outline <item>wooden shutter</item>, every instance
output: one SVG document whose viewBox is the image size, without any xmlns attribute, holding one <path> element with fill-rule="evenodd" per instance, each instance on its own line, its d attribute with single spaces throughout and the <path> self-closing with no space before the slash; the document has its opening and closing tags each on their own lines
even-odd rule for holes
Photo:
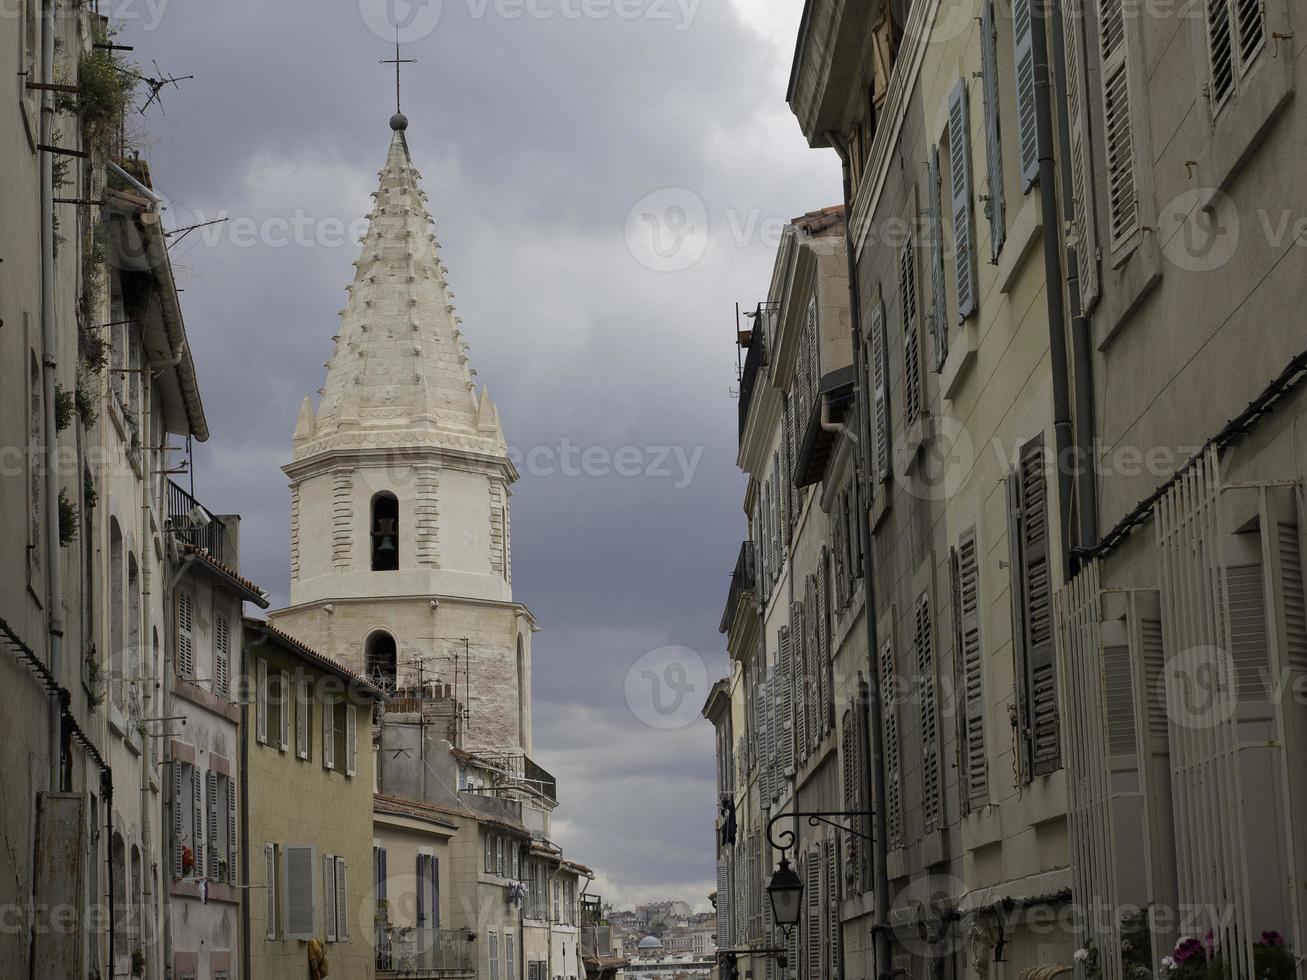
<svg viewBox="0 0 1307 980">
<path fill-rule="evenodd" d="M 1035 104 L 1034 43 L 1043 43 L 1043 37 L 1035 39 L 1031 4 L 1037 0 L 1013 0 L 1012 8 L 1018 140 L 1018 157 L 1023 193 L 1028 192 L 1038 176 L 1038 142 Z"/>
<path fill-rule="evenodd" d="M 826 975 L 833 980 L 843 980 L 841 965 L 842 932 L 840 910 L 840 892 L 838 868 L 838 850 L 835 839 L 829 838 L 823 844 L 825 859 L 825 898 L 824 905 L 828 939 L 826 963 L 827 971 Z"/>
<path fill-rule="evenodd" d="M 784 398 L 782 424 L 780 456 L 781 484 L 781 539 L 787 546 L 791 540 L 792 520 L 793 470 L 794 466 L 791 442 L 791 429 L 790 424 L 792 411 L 788 394 Z"/>
<path fill-rule="evenodd" d="M 914 250 L 915 242 L 910 240 L 901 247 L 899 262 L 899 277 L 903 340 L 904 372 L 904 416 L 906 425 L 911 425 L 921 414 L 923 400 L 917 298 L 917 289 Z"/>
<path fill-rule="evenodd" d="M 428 866 L 431 888 L 431 924 L 433 928 L 439 928 L 441 924 L 439 870 L 439 861 L 438 857 L 433 856 L 429 858 Z M 383 850 L 382 858 L 384 867 L 385 855 Z"/>
<path fill-rule="evenodd" d="M 267 662 L 261 658 L 256 661 L 256 740 L 261 744 L 267 744 L 268 738 L 268 673 Z"/>
<path fill-rule="evenodd" d="M 841 763 L 843 809 L 851 813 L 861 809 L 860 791 L 862 783 L 858 768 L 857 735 L 854 708 L 849 708 L 843 714 L 840 755 Z M 860 855 L 863 841 L 856 833 L 845 834 L 844 860 L 846 881 L 855 879 L 861 864 Z M 860 830 L 860 824 L 855 819 L 853 826 Z"/>
<path fill-rule="evenodd" d="M 994 21 L 993 0 L 982 0 L 980 36 L 982 85 L 986 142 L 986 171 L 988 196 L 985 209 L 990 228 L 991 261 L 996 263 L 1006 236 L 1005 203 L 1002 160 L 1002 146 L 998 63 L 997 56 L 997 34 Z"/>
<path fill-rule="evenodd" d="M 969 101 L 966 77 L 959 79 L 949 97 L 948 115 L 951 216 L 955 262 L 955 285 L 957 316 L 960 323 L 974 313 L 977 307 L 972 175 L 971 164 Z"/>
<path fill-rule="evenodd" d="M 956 658 L 960 683 L 957 696 L 959 752 L 963 810 L 988 802 L 988 773 L 985 737 L 984 667 L 980 628 L 979 573 L 975 530 L 964 533 L 952 555 Z"/>
<path fill-rule="evenodd" d="M 869 384 L 872 393 L 871 404 L 871 430 L 874 434 L 875 448 L 873 471 L 874 479 L 879 482 L 887 481 L 890 471 L 890 447 L 891 434 L 888 391 L 887 328 L 883 302 L 878 299 L 873 307 L 870 331 Z"/>
<path fill-rule="evenodd" d="M 808 757 L 809 729 L 808 721 L 809 681 L 810 669 L 808 661 L 807 637 L 802 603 L 796 602 L 791 604 L 791 643 L 794 650 L 794 673 L 793 680 L 795 703 L 795 737 L 797 756 L 795 760 L 796 769 Z"/>
<path fill-rule="evenodd" d="M 1018 470 L 1009 481 L 1009 532 L 1016 531 L 1016 544 L 1013 587 L 1018 598 L 1020 627 L 1017 668 L 1022 748 L 1029 775 L 1043 775 L 1061 767 L 1060 739 L 1052 622 L 1047 503 L 1042 434 L 1022 446 Z"/>
<path fill-rule="evenodd" d="M 1082 8 L 1067 8 L 1063 14 L 1064 45 L 1067 55 L 1067 102 L 1069 125 L 1070 166 L 1072 175 L 1071 228 L 1071 242 L 1076 256 L 1082 312 L 1090 309 L 1098 295 L 1098 264 L 1096 222 L 1092 189 L 1092 159 L 1090 133 L 1090 100 L 1086 98 L 1087 52 Z"/>
<path fill-rule="evenodd" d="M 1265 3 L 1260 0 L 1235 0 L 1232 10 L 1237 34 L 1237 46 L 1239 71 L 1241 78 L 1248 70 L 1250 65 L 1264 46 L 1267 32 Z"/>
<path fill-rule="evenodd" d="M 264 844 L 265 883 L 265 939 L 272 940 L 277 939 L 276 917 L 278 905 L 277 868 L 275 845 L 268 843 Z"/>
<path fill-rule="evenodd" d="M 183 877 L 182 852 L 185 845 L 184 830 L 184 807 L 187 802 L 183 776 L 184 776 L 186 765 L 174 759 L 172 769 L 173 773 L 172 784 L 173 875 L 174 879 Z"/>
<path fill-rule="evenodd" d="M 287 751 L 289 747 L 289 730 L 291 701 L 290 694 L 290 684 L 289 675 L 285 672 L 281 672 L 279 676 L 278 689 L 279 719 L 279 748 L 283 751 Z"/>
<path fill-rule="evenodd" d="M 228 699 L 229 681 L 230 647 L 230 634 L 227 616 L 218 613 L 215 617 L 215 658 L 214 693 L 224 700 Z"/>
<path fill-rule="evenodd" d="M 334 703 L 330 696 L 324 695 L 321 707 L 322 718 L 323 764 L 326 769 L 335 769 L 334 707 Z"/>
<path fill-rule="evenodd" d="M 287 939 L 309 939 L 314 936 L 316 923 L 314 891 L 314 847 L 305 845 L 290 845 L 284 848 L 285 890 L 284 932 Z"/>
<path fill-rule="evenodd" d="M 921 768 L 923 820 L 925 830 L 929 833 L 942 825 L 942 783 L 935 655 L 933 643 L 934 638 L 929 593 L 924 591 L 918 598 L 915 609 L 914 644 L 917 656 L 920 733 L 922 760 Z"/>
<path fill-rule="evenodd" d="M 189 768 L 192 812 L 192 821 L 190 837 L 194 856 L 194 873 L 196 877 L 204 876 L 204 818 L 202 798 L 202 782 L 199 769 L 192 764 Z"/>
<path fill-rule="evenodd" d="M 344 703 L 346 723 L 346 774 L 351 777 L 357 774 L 357 724 L 358 706 L 347 698 Z"/>
<path fill-rule="evenodd" d="M 236 885 L 238 881 L 237 872 L 237 782 L 229 775 L 226 780 L 227 814 L 227 861 L 228 865 L 227 882 L 232 885 Z"/>
<path fill-rule="evenodd" d="M 1211 75 L 1210 84 L 1210 96 L 1213 114 L 1222 106 L 1233 90 L 1235 74 L 1235 59 L 1231 15 L 1231 5 L 1239 0 L 1206 0 L 1205 9 Z"/>
<path fill-rule="evenodd" d="M 819 847 L 810 847 L 805 856 L 803 874 L 805 883 L 804 894 L 805 903 L 804 930 L 805 960 L 807 965 L 806 976 L 815 980 L 822 976 L 822 937 L 823 933 L 822 910 L 824 895 L 822 889 L 822 861 Z"/>
<path fill-rule="evenodd" d="M 193 637 L 194 615 L 194 600 L 190 593 L 180 589 L 177 594 L 178 604 L 178 647 L 177 670 L 181 678 L 194 678 L 194 641 Z"/>
<path fill-rule="evenodd" d="M 337 923 L 336 910 L 337 906 L 336 889 L 335 858 L 329 854 L 324 856 L 323 878 L 324 898 L 324 917 L 327 942 L 337 942 Z"/>
<path fill-rule="evenodd" d="M 307 760 L 309 756 L 310 722 L 309 716 L 310 712 L 307 680 L 298 679 L 295 686 L 296 696 L 296 748 L 298 758 Z"/>
<path fill-rule="evenodd" d="M 347 862 L 344 857 L 336 856 L 335 861 L 336 882 L 335 889 L 336 906 L 334 911 L 337 921 L 337 936 L 340 941 L 348 941 L 350 937 L 349 932 L 348 913 L 349 907 L 348 874 Z"/>
<path fill-rule="evenodd" d="M 942 224 L 942 198 L 941 175 L 938 145 L 932 144 L 929 151 L 927 184 L 928 194 L 928 222 L 929 226 L 931 305 L 927 321 L 933 344 L 933 369 L 937 372 L 941 371 L 947 357 L 948 325 L 944 260 L 944 242 Z"/>
<path fill-rule="evenodd" d="M 823 545 L 820 551 L 815 582 L 817 629 L 819 656 L 819 668 L 822 681 L 823 697 L 820 708 L 819 732 L 823 735 L 835 727 L 834 668 L 831 645 L 830 624 L 830 606 L 829 555 L 827 547 Z"/>
<path fill-rule="evenodd" d="M 892 847 L 901 845 L 903 836 L 901 781 L 901 765 L 899 739 L 896 669 L 892 639 L 887 638 L 882 645 L 880 655 L 880 696 L 882 708 L 882 733 L 885 774 L 886 797 L 885 802 L 888 845 Z"/>
<path fill-rule="evenodd" d="M 1100 51 L 1107 183 L 1108 227 L 1111 247 L 1115 249 L 1131 236 L 1138 227 L 1138 207 L 1135 168 L 1135 152 L 1131 116 L 1131 101 L 1123 0 L 1100 0 Z"/>
<path fill-rule="evenodd" d="M 218 861 L 220 856 L 218 845 L 218 807 L 217 774 L 215 770 L 209 769 L 206 774 L 207 815 L 208 819 L 206 841 L 207 867 L 207 876 L 210 881 L 218 881 Z"/>
</svg>

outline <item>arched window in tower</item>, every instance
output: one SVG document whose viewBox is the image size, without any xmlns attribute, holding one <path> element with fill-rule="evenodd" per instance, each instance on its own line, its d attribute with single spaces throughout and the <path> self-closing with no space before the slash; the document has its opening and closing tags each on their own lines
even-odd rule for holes
<svg viewBox="0 0 1307 980">
<path fill-rule="evenodd" d="M 369 636 L 365 645 L 365 669 L 367 678 L 384 690 L 390 692 L 395 690 L 397 678 L 397 646 L 394 637 L 383 630 L 379 630 Z"/>
<path fill-rule="evenodd" d="M 385 571 L 399 569 L 399 508 L 397 499 L 392 493 L 380 492 L 373 497 L 371 504 L 371 567 L 373 571 Z"/>
</svg>

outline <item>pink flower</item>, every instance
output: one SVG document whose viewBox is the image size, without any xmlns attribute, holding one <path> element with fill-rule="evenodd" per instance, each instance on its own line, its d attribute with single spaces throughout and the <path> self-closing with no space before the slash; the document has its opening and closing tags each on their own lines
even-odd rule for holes
<svg viewBox="0 0 1307 980">
<path fill-rule="evenodd" d="M 1202 943 L 1194 937 L 1184 937 L 1177 945 L 1174 951 L 1173 957 L 1176 965 L 1183 965 L 1192 961 L 1205 961 L 1207 957 Z"/>
<path fill-rule="evenodd" d="M 1284 937 L 1277 931 L 1273 930 L 1267 930 L 1262 933 L 1260 939 L 1260 945 L 1270 947 L 1282 947 L 1285 943 Z"/>
</svg>

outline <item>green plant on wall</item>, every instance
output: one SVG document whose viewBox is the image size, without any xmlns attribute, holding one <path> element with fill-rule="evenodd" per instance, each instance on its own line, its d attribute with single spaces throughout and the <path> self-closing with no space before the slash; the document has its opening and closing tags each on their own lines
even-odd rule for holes
<svg viewBox="0 0 1307 980">
<path fill-rule="evenodd" d="M 64 431 L 71 423 L 75 413 L 75 400 L 73 392 L 61 385 L 56 384 L 55 399 L 55 417 L 56 431 Z"/>
<path fill-rule="evenodd" d="M 96 30 L 96 47 L 82 55 L 78 69 L 78 91 L 74 98 L 56 101 L 56 111 L 75 112 L 81 122 L 86 148 L 105 153 L 111 149 L 115 135 L 121 128 L 125 113 L 129 107 L 139 77 L 134 66 L 127 63 L 120 53 L 108 47 L 112 42 L 113 33 L 101 27 Z"/>
<path fill-rule="evenodd" d="M 88 703 L 92 709 L 103 703 L 104 697 L 103 672 L 94 644 L 89 644 L 84 656 L 86 683 L 88 690 Z"/>
<path fill-rule="evenodd" d="M 93 429 L 97 423 L 99 415 L 99 404 L 97 386 L 94 374 L 88 370 L 79 367 L 77 378 L 77 383 L 74 395 L 74 403 L 77 414 L 81 417 L 84 428 Z"/>
<path fill-rule="evenodd" d="M 77 539 L 79 527 L 79 513 L 77 505 L 70 498 L 66 489 L 61 487 L 58 497 L 59 529 L 59 541 L 62 546 L 66 546 Z"/>
</svg>

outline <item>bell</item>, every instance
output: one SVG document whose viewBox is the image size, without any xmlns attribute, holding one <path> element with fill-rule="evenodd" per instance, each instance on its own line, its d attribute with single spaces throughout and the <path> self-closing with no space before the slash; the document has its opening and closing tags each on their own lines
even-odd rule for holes
<svg viewBox="0 0 1307 980">
<path fill-rule="evenodd" d="M 393 540 L 389 535 L 383 537 L 377 549 L 379 553 L 387 553 L 396 551 Z"/>
</svg>

